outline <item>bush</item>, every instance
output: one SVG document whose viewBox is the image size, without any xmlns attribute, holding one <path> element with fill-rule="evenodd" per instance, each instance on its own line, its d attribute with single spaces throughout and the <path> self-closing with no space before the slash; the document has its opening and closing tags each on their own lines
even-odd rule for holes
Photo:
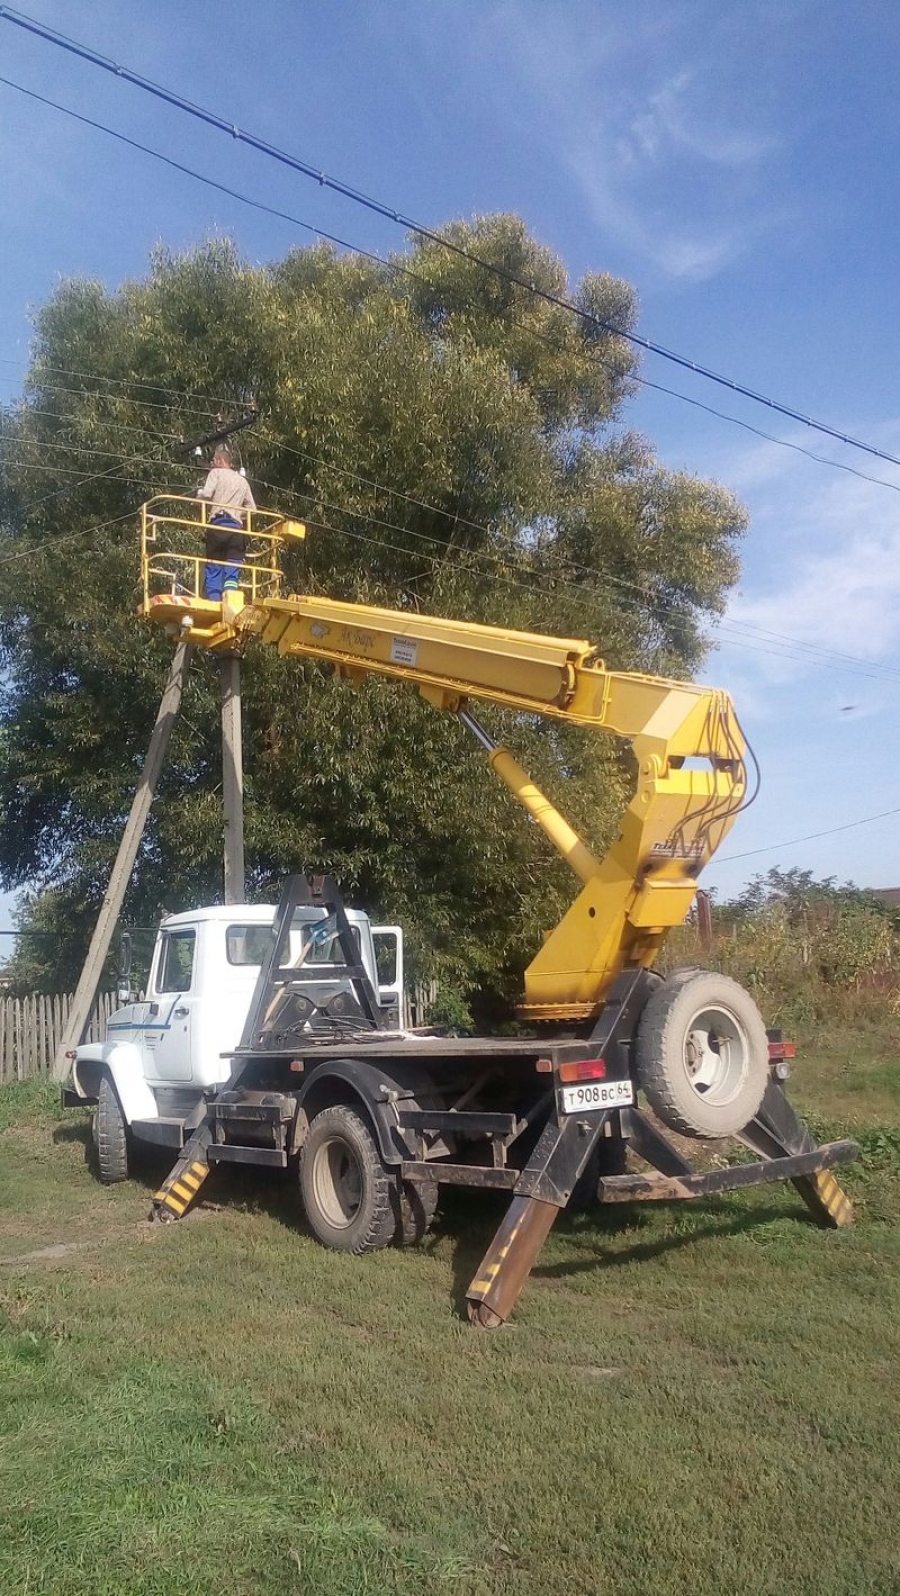
<svg viewBox="0 0 900 1596">
<path fill-rule="evenodd" d="M 754 993 L 770 1024 L 813 1025 L 829 1018 L 865 1022 L 896 1018 L 900 1010 L 900 917 L 876 895 L 850 885 L 836 885 L 833 878 L 816 881 L 809 872 L 773 870 L 755 879 L 739 898 L 714 906 L 712 946 L 701 948 L 697 926 L 692 921 L 671 937 L 667 951 L 667 965 L 695 962 L 726 972 Z"/>
</svg>

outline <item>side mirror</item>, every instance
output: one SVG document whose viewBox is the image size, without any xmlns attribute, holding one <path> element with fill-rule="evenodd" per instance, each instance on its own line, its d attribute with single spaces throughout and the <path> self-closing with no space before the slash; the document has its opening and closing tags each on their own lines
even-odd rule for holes
<svg viewBox="0 0 900 1596">
<path fill-rule="evenodd" d="M 117 999 L 120 1004 L 127 1004 L 132 996 L 130 978 L 132 962 L 132 939 L 129 932 L 123 931 L 120 936 L 118 970 L 117 977 Z"/>
</svg>

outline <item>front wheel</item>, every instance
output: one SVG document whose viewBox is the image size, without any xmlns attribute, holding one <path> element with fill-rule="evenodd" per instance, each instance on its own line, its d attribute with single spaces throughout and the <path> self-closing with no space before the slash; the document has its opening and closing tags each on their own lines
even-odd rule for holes
<svg viewBox="0 0 900 1596">
<path fill-rule="evenodd" d="M 650 1106 L 671 1130 L 704 1139 L 738 1134 L 759 1111 L 769 1078 L 768 1039 L 760 1013 L 749 994 L 730 978 L 713 972 L 689 971 L 664 982 L 649 999 L 641 1017 L 637 1040 L 637 1074 Z"/>
<path fill-rule="evenodd" d="M 358 1254 L 385 1247 L 393 1240 L 397 1221 L 392 1199 L 397 1177 L 383 1162 L 371 1130 L 362 1115 L 349 1107 L 339 1105 L 322 1110 L 313 1120 L 300 1152 L 299 1173 L 301 1195 L 309 1225 L 317 1239 L 331 1249 Z"/>
<path fill-rule="evenodd" d="M 127 1128 L 115 1088 L 108 1077 L 104 1076 L 100 1082 L 97 1107 L 94 1124 L 94 1134 L 100 1179 L 103 1184 L 119 1183 L 127 1179 L 129 1171 Z"/>
</svg>

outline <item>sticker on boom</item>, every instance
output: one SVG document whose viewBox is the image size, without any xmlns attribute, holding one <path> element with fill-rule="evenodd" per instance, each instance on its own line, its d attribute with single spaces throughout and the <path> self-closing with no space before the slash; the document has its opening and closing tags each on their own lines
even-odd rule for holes
<svg viewBox="0 0 900 1596">
<path fill-rule="evenodd" d="M 395 635 L 391 643 L 390 654 L 391 662 L 414 667 L 417 663 L 418 643 L 415 639 Z"/>
<path fill-rule="evenodd" d="M 560 1112 L 565 1115 L 587 1111 L 600 1111 L 632 1104 L 634 1100 L 634 1090 L 630 1080 L 587 1082 L 560 1088 Z"/>
</svg>

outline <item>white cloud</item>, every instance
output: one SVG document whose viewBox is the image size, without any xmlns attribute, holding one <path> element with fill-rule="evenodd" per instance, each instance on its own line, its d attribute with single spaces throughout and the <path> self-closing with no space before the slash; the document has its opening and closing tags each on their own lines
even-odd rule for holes
<svg viewBox="0 0 900 1596">
<path fill-rule="evenodd" d="M 718 463 L 720 472 L 743 495 L 751 508 L 752 564 L 741 587 L 732 598 L 717 641 L 735 681 L 763 702 L 769 685 L 788 686 L 819 679 L 819 709 L 836 721 L 875 714 L 900 699 L 900 495 L 874 482 L 833 472 L 770 444 L 755 446 Z M 900 422 L 887 422 L 864 430 L 874 443 L 895 454 L 900 440 Z M 770 701 L 770 712 L 789 711 L 776 697 Z M 890 467 L 872 466 L 890 482 Z M 850 459 L 865 471 L 865 460 L 857 454 Z M 798 429 L 790 441 L 810 436 Z"/>
<path fill-rule="evenodd" d="M 580 193 L 590 217 L 601 230 L 666 278 L 699 281 L 713 276 L 753 245 L 772 219 L 759 182 L 764 162 L 779 146 L 775 131 L 760 124 L 759 106 L 720 86 L 719 74 L 699 61 L 705 47 L 689 37 L 680 38 L 676 20 L 639 5 L 630 8 L 628 27 L 595 6 L 570 8 L 511 4 L 496 11 L 483 26 L 472 48 L 504 57 L 506 72 L 497 87 L 504 98 L 504 115 L 517 118 L 533 137 L 536 128 Z M 734 51 L 729 66 L 743 72 Z"/>
</svg>

